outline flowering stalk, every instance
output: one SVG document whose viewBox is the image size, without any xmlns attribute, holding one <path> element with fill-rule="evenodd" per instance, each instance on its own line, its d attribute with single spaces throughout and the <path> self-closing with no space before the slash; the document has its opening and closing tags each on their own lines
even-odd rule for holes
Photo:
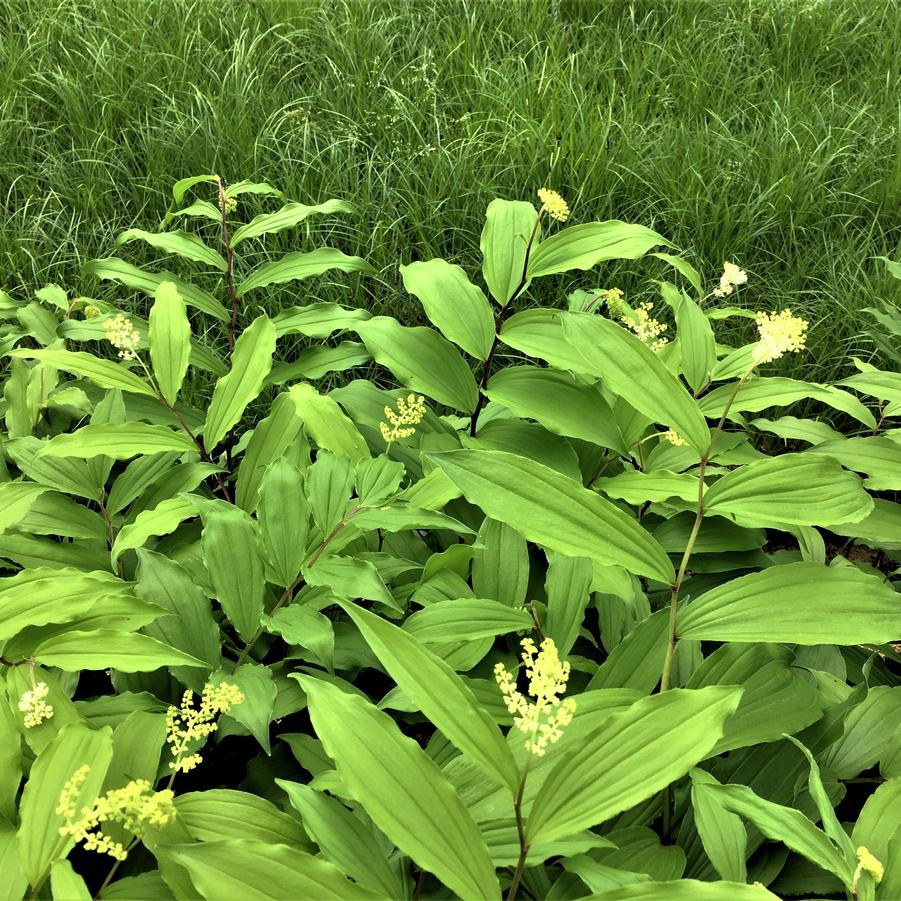
<svg viewBox="0 0 901 901">
<path fill-rule="evenodd" d="M 515 301 L 525 288 L 528 281 L 528 266 L 532 249 L 543 214 L 547 212 L 551 217 L 560 222 L 565 222 L 569 214 L 569 207 L 559 194 L 546 188 L 538 190 L 538 197 L 542 202 L 526 246 L 522 272 L 520 281 L 505 305 L 501 307 L 495 318 L 495 335 L 482 369 L 476 406 L 471 416 L 469 432 L 471 437 L 475 436 L 479 417 L 485 403 L 484 391 L 487 386 L 493 360 L 500 342 L 500 331 L 504 321 L 511 311 Z"/>
<path fill-rule="evenodd" d="M 235 334 L 240 305 L 234 282 L 233 269 L 233 262 L 234 252 L 230 240 L 227 221 L 227 214 L 235 209 L 237 204 L 234 198 L 227 198 L 225 192 L 225 185 L 218 176 L 216 180 L 219 197 L 219 205 L 221 213 L 221 220 L 222 240 L 225 251 L 226 266 L 225 277 L 231 302 L 231 315 L 229 321 L 228 330 L 229 363 L 230 367 L 235 343 Z"/>
</svg>

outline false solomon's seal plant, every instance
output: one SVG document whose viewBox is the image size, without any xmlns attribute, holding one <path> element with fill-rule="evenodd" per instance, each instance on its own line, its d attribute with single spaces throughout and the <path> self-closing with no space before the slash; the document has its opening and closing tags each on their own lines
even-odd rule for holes
<svg viewBox="0 0 901 901">
<path fill-rule="evenodd" d="M 421 305 L 428 327 L 315 300 L 316 277 L 365 279 L 374 274 L 364 260 L 327 246 L 267 255 L 268 236 L 353 210 L 346 202 L 288 203 L 275 187 L 205 176 L 180 181 L 159 231 L 127 230 L 119 255 L 87 263 L 97 298 L 44 286 L 32 300 L 0 294 L 5 361 L 0 606 L 4 702 L 0 707 L 0 861 L 9 898 L 574 898 L 738 901 L 813 894 L 860 899 L 901 896 L 901 709 L 898 671 L 901 606 L 896 579 L 901 550 L 900 375 L 864 363 L 838 386 L 780 377 L 782 355 L 815 353 L 815 325 L 754 295 L 754 280 L 733 261 L 707 281 L 653 229 L 618 221 L 592 222 L 547 188 L 532 202 L 493 200 L 482 231 L 480 276 L 439 258 L 401 265 L 402 285 Z M 625 294 L 603 275 L 607 260 L 629 261 L 648 287 Z M 133 241 L 172 259 L 171 270 L 141 268 L 127 259 Z M 264 314 L 271 285 L 291 285 L 298 303 Z M 727 318 L 748 343 L 729 347 L 716 332 Z"/>
</svg>

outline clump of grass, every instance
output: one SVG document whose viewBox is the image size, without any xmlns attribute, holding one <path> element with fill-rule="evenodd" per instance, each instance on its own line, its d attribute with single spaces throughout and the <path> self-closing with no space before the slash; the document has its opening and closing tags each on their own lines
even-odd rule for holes
<svg viewBox="0 0 901 901">
<path fill-rule="evenodd" d="M 0 282 L 12 289 L 55 281 L 87 294 L 100 289 L 80 273 L 83 260 L 110 254 L 115 233 L 132 225 L 154 223 L 165 213 L 169 183 L 185 175 L 215 170 L 231 181 L 250 176 L 278 184 L 299 200 L 345 197 L 359 205 L 358 217 L 329 225 L 325 240 L 366 257 L 383 272 L 381 279 L 317 283 L 315 296 L 418 316 L 397 282 L 397 263 L 443 255 L 476 272 L 479 233 L 486 204 L 495 196 L 531 198 L 535 187 L 550 183 L 570 199 L 574 221 L 614 217 L 646 223 L 670 237 L 712 279 L 725 259 L 737 261 L 751 273 L 754 305 L 790 306 L 810 318 L 818 368 L 807 377 L 829 378 L 848 349 L 861 350 L 862 309 L 893 289 L 871 257 L 898 254 L 901 237 L 901 74 L 894 50 L 901 35 L 901 6 L 869 0 L 726 0 L 720 3 L 535 0 L 515 6 L 458 0 L 258 2 L 251 4 L 149 0 L 142 4 L 64 0 L 51 9 L 36 0 L 1 0 L 4 39 L 0 44 L 0 188 L 4 225 L 0 235 Z M 560 294 L 577 286 L 629 282 L 615 268 L 561 281 Z M 272 307 L 295 302 L 312 289 L 295 287 L 271 295 Z"/>
</svg>

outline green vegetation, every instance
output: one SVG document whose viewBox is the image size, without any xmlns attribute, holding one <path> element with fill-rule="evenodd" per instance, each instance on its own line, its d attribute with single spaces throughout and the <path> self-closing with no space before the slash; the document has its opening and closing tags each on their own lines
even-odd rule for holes
<svg viewBox="0 0 901 901">
<path fill-rule="evenodd" d="M 706 273 L 733 259 L 750 272 L 759 294 L 774 307 L 790 306 L 811 320 L 817 378 L 835 376 L 847 349 L 867 353 L 859 310 L 895 290 L 872 256 L 897 257 L 901 232 L 901 64 L 896 51 L 901 35 L 901 7 L 887 0 L 560 2 L 482 3 L 313 0 L 279 3 L 94 2 L 2 0 L 0 54 L 0 285 L 13 289 L 54 282 L 91 295 L 96 284 L 79 271 L 85 259 L 109 255 L 113 236 L 130 226 L 162 217 L 172 176 L 215 171 L 231 182 L 247 176 L 280 185 L 289 197 L 311 204 L 336 196 L 353 201 L 360 213 L 324 238 L 380 269 L 378 281 L 360 282 L 349 303 L 410 318 L 420 314 L 405 301 L 396 264 L 441 255 L 472 269 L 478 262 L 478 223 L 495 195 L 529 200 L 543 183 L 561 190 L 573 208 L 573 222 L 618 218 L 655 227 Z M 615 268 L 604 271 L 604 283 L 630 289 L 637 283 Z M 325 283 L 316 296 L 348 302 L 345 290 Z M 297 299 L 275 294 L 266 300 L 270 312 Z"/>
</svg>

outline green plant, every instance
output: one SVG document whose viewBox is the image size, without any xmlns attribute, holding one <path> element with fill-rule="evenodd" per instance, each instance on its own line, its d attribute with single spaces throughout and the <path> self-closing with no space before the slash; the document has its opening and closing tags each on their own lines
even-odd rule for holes
<svg viewBox="0 0 901 901">
<path fill-rule="evenodd" d="M 367 273 L 364 261 L 325 250 L 291 254 L 236 276 L 239 235 L 266 234 L 344 205 L 284 206 L 233 230 L 228 201 L 243 191 L 279 196 L 269 185 L 227 186 L 213 175 L 176 184 L 175 207 L 189 190 L 216 192 L 166 216 L 198 215 L 225 244 L 221 255 L 192 231 L 128 231 L 123 235 L 221 272 L 223 304 L 190 281 L 106 258 L 88 269 L 154 297 L 146 325 L 108 303 L 45 287 L 31 303 L 3 296 L 7 481 L 0 483 L 0 555 L 15 573 L 0 580 L 0 636 L 7 703 L 1 707 L 0 835 L 11 894 L 120 897 L 500 898 L 757 899 L 808 892 L 891 898 L 901 884 L 898 656 L 901 614 L 895 578 L 901 544 L 901 450 L 884 408 L 879 422 L 868 405 L 898 374 L 862 372 L 839 387 L 775 376 L 782 354 L 804 350 L 807 324 L 784 310 L 757 313 L 757 340 L 734 348 L 717 342 L 714 324 L 754 314 L 721 301 L 747 280 L 730 265 L 708 293 L 699 273 L 655 230 L 615 220 L 564 226 L 569 211 L 558 194 L 542 193 L 542 205 L 494 199 L 481 234 L 483 288 L 443 258 L 402 265 L 399 276 L 432 326 L 407 327 L 395 319 L 320 301 L 254 317 L 243 305 L 251 289 L 337 269 Z M 563 310 L 544 279 L 623 260 L 651 279 L 634 297 L 609 286 L 572 292 Z M 104 849 L 146 848 L 113 867 L 68 854 L 76 835 Z M 753 417 L 803 400 L 819 403 L 835 420 Z M 184 395 L 190 366 L 216 379 L 209 390 Z M 299 338 L 307 344 L 288 362 L 278 343 Z M 116 812 L 116 822 L 96 835 L 97 810 Z M 329 371 L 342 376 L 331 390 L 313 384 Z M 516 681 L 520 645 L 529 685 Z M 183 692 L 204 692 L 199 710 Z"/>
</svg>

